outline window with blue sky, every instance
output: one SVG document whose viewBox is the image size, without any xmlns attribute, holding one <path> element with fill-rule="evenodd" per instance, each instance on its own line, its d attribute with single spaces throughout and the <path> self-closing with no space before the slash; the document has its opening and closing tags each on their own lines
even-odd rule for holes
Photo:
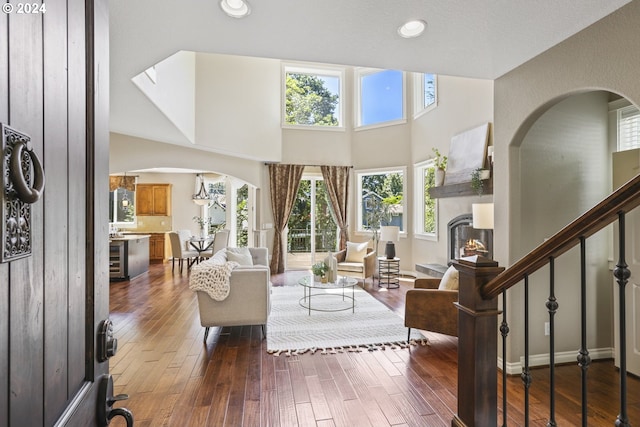
<svg viewBox="0 0 640 427">
<path fill-rule="evenodd" d="M 395 70 L 359 70 L 357 73 L 358 95 L 356 100 L 358 107 L 358 118 L 357 122 L 359 127 L 371 126 L 401 121 L 405 119 L 404 102 L 404 72 Z"/>
</svg>

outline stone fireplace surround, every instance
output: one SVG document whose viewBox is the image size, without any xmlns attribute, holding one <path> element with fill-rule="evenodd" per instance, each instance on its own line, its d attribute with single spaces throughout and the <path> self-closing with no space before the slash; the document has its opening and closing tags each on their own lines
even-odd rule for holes
<svg viewBox="0 0 640 427">
<path fill-rule="evenodd" d="M 457 216 L 447 223 L 447 245 L 448 261 L 447 265 L 423 263 L 425 264 L 416 264 L 416 271 L 434 277 L 442 277 L 444 273 L 453 260 L 468 256 L 481 255 L 489 258 L 493 258 L 493 230 L 487 229 L 474 229 L 472 226 L 472 214 L 468 213 Z"/>
</svg>

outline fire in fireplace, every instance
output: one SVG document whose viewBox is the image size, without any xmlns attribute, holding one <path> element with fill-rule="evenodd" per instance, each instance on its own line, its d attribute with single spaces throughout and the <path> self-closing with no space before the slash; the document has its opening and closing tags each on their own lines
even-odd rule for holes
<svg viewBox="0 0 640 427">
<path fill-rule="evenodd" d="M 455 259 L 476 255 L 481 255 L 488 258 L 493 258 L 493 230 L 487 229 L 474 229 L 472 226 L 472 213 L 461 215 L 451 220 L 447 225 L 448 233 L 448 242 L 449 264 Z"/>
</svg>

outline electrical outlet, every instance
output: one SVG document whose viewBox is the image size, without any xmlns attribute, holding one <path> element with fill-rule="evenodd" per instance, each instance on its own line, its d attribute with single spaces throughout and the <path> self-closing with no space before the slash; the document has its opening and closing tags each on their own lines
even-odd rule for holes
<svg viewBox="0 0 640 427">
<path fill-rule="evenodd" d="M 549 336 L 550 334 L 550 322 L 545 322 L 544 325 L 544 334 L 545 336 Z"/>
</svg>

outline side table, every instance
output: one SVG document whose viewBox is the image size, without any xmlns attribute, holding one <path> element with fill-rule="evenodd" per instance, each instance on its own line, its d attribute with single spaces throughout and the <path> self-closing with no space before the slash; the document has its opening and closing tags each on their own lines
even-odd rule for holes
<svg viewBox="0 0 640 427">
<path fill-rule="evenodd" d="M 385 287 L 388 289 L 394 289 L 399 288 L 400 267 L 399 264 L 401 259 L 397 257 L 390 259 L 383 257 L 378 257 L 378 287 Z"/>
</svg>

